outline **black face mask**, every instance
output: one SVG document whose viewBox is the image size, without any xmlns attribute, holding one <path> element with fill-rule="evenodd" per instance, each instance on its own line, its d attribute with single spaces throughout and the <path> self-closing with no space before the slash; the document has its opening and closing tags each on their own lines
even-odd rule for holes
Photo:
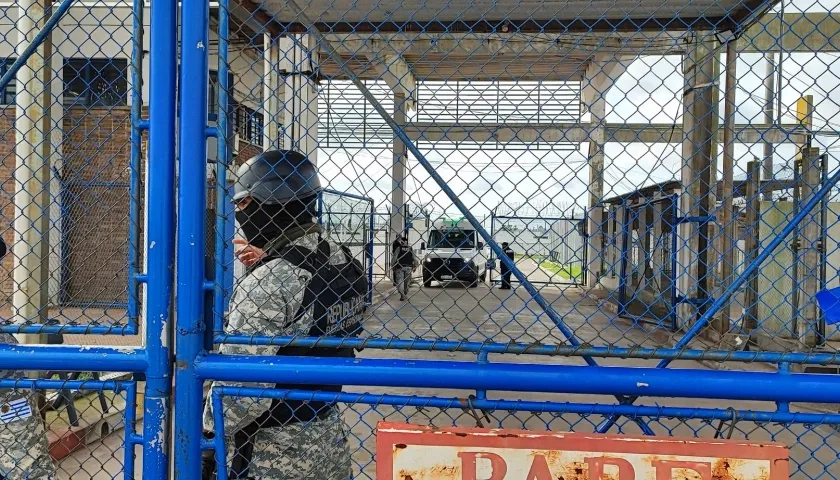
<svg viewBox="0 0 840 480">
<path fill-rule="evenodd" d="M 272 239 L 276 237 L 281 233 L 283 229 L 275 220 L 276 215 L 272 215 L 265 207 L 255 202 L 251 202 L 248 206 L 236 212 L 235 217 L 249 244 L 261 249 Z"/>
<path fill-rule="evenodd" d="M 249 244 L 259 248 L 264 248 L 267 243 L 281 235 L 285 230 L 296 224 L 310 223 L 314 214 L 315 203 L 309 199 L 301 202 L 290 202 L 284 205 L 264 205 L 252 200 L 244 209 L 238 210 L 235 214 L 235 218 L 243 232 Z"/>
</svg>

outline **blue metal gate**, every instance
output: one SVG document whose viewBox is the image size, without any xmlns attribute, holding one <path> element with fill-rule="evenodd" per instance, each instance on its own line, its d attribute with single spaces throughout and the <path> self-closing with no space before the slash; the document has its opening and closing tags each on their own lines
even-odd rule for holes
<svg viewBox="0 0 840 480">
<path fill-rule="evenodd" d="M 59 478 L 202 478 L 203 454 L 212 454 L 218 479 L 225 479 L 235 459 L 236 433 L 254 443 L 251 474 L 263 478 L 376 478 L 376 425 L 387 420 L 439 427 L 464 426 L 783 442 L 789 448 L 791 478 L 838 478 L 840 382 L 836 375 L 814 373 L 815 368 L 837 369 L 836 328 L 816 305 L 815 294 L 832 284 L 834 192 L 840 173 L 830 154 L 835 131 L 826 84 L 831 65 L 807 82 L 793 68 L 811 75 L 816 69 L 797 54 L 833 55 L 831 13 L 791 13 L 773 3 L 718 0 L 710 4 L 594 4 L 587 2 L 498 2 L 482 5 L 457 0 L 363 4 L 258 0 L 101 2 L 14 0 L 18 39 L 0 41 L 10 53 L 0 69 L 0 97 L 17 107 L 0 121 L 15 157 L 8 160 L 10 229 L 5 315 L 1 335 L 0 389 L 25 401 L 0 396 L 0 424 L 36 417 L 39 394 L 72 391 L 98 394 L 109 406 L 87 413 L 76 403 L 81 429 L 58 427 L 54 412 L 30 430 L 43 436 Z M 232 182 L 238 162 L 271 148 L 297 149 L 316 160 L 326 192 L 354 205 L 332 210 L 322 196 L 318 219 L 326 236 L 359 246 L 370 290 L 360 337 L 310 336 L 285 317 L 298 294 L 291 276 L 274 292 L 242 291 L 234 275 Z M 392 230 L 408 198 L 419 198 L 430 211 L 459 212 L 518 280 L 518 288 L 506 294 L 487 288 L 410 289 L 407 302 L 397 302 L 390 281 L 373 277 L 376 205 L 390 203 Z M 534 205 L 567 201 L 586 210 L 580 282 L 565 290 L 543 288 L 507 258 L 481 219 L 511 198 Z M 108 196 L 89 189 L 119 186 L 129 192 L 97 225 L 125 232 L 125 279 L 103 261 L 96 273 L 106 287 L 125 284 L 126 305 L 51 301 L 52 268 L 67 273 L 68 224 L 91 220 L 64 214 L 72 202 L 54 171 L 74 176 L 74 187 L 103 203 Z M 633 232 L 668 221 L 668 333 L 638 322 L 627 306 L 647 301 L 629 286 Z M 644 190 L 668 173 L 679 178 L 681 192 L 639 224 L 628 207 L 620 217 L 603 202 L 614 190 Z M 736 94 L 757 75 L 737 73 L 752 59 L 763 62 L 764 122 L 750 121 Z M 275 401 L 298 406 L 287 423 L 269 433 L 245 429 Z M 25 479 L 32 451 L 9 449 L 0 456 L 0 475 Z M 797 84 L 797 107 L 785 115 L 780 86 Z M 95 256 L 112 245 L 73 241 L 73 253 Z M 207 254 L 208 201 L 215 203 L 213 255 Z M 763 175 L 757 175 L 750 147 L 764 144 Z M 84 449 L 111 448 L 108 465 Z M 44 372 L 75 372 L 72 380 L 40 378 Z M 747 145 L 747 172 L 734 145 Z M 321 81 L 332 83 L 330 98 L 319 94 Z M 793 271 L 790 289 L 773 287 Z M 675 88 L 661 104 L 655 90 Z M 98 437 L 97 447 L 84 447 L 82 437 Z M 4 442 L 24 444 L 0 428 Z M 633 91 L 616 88 L 623 77 Z"/>
</svg>

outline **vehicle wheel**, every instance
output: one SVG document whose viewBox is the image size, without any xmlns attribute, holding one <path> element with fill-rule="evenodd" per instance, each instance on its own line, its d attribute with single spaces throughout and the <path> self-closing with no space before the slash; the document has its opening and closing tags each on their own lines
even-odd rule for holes
<svg viewBox="0 0 840 480">
<path fill-rule="evenodd" d="M 423 273 L 423 287 L 426 288 L 431 288 L 432 282 L 432 278 L 431 273 L 424 270 Z"/>
<path fill-rule="evenodd" d="M 487 272 L 486 270 L 482 273 L 481 277 L 481 281 L 482 283 L 486 283 L 487 279 Z"/>
<path fill-rule="evenodd" d="M 477 277 L 476 279 L 471 282 L 470 281 L 469 287 L 471 288 L 475 288 L 477 287 L 479 283 L 479 279 Z"/>
</svg>

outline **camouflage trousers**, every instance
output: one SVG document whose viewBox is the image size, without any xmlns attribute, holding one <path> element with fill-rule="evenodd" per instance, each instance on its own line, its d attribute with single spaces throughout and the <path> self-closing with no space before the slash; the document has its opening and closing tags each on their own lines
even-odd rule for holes
<svg viewBox="0 0 840 480">
<path fill-rule="evenodd" d="M 397 266 L 393 268 L 394 272 L 394 280 L 396 284 L 398 291 L 401 296 L 408 296 L 412 275 L 413 267 Z"/>
<path fill-rule="evenodd" d="M 324 419 L 316 419 L 312 421 L 292 424 L 286 426 L 261 429 L 255 434 L 253 454 L 247 478 L 257 480 L 350 480 L 352 476 L 352 462 L 347 440 L 347 433 L 337 408 L 333 413 Z M 228 462 L 233 457 L 232 442 L 228 437 Z"/>
</svg>

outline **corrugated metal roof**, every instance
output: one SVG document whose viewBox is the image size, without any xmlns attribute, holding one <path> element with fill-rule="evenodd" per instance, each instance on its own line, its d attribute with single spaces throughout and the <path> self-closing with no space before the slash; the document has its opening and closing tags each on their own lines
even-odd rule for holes
<svg viewBox="0 0 840 480">
<path fill-rule="evenodd" d="M 760 12 L 777 2 L 773 0 L 649 0 L 600 0 L 578 1 L 521 0 L 514 2 L 491 0 L 355 0 L 351 2 L 336 2 L 332 0 L 297 1 L 308 19 L 317 24 L 329 25 L 330 31 L 376 31 L 397 30 L 432 31 L 462 31 L 497 30 L 508 24 L 509 28 L 532 31 L 583 30 L 663 30 L 664 26 L 701 29 L 717 28 L 723 30 L 751 20 L 756 12 Z M 281 25 L 302 23 L 299 13 L 290 8 L 285 0 L 240 0 L 256 4 Z"/>
</svg>

